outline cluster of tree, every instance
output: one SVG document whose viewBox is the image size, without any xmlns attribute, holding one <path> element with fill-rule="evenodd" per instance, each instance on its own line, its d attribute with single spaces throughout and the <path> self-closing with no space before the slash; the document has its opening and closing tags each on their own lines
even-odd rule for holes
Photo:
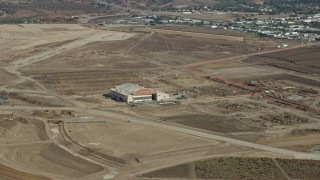
<svg viewBox="0 0 320 180">
<path fill-rule="evenodd" d="M 0 24 L 21 24 L 25 22 L 25 20 L 23 19 L 2 19 L 1 21 L 0 19 Z"/>
</svg>

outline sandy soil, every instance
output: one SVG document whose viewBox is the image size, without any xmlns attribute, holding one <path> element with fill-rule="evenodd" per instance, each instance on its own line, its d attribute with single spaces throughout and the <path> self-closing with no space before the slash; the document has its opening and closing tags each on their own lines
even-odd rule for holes
<svg viewBox="0 0 320 180">
<path fill-rule="evenodd" d="M 1 158 L 5 160 L 33 170 L 54 176 L 62 178 L 80 178 L 89 174 L 97 173 L 104 170 L 102 167 L 86 161 L 67 152 L 56 145 L 48 142 L 49 143 L 39 143 L 32 146 L 28 145 L 20 145 L 2 146 Z"/>
<path fill-rule="evenodd" d="M 113 156 L 126 158 L 128 155 L 130 158 L 143 156 L 163 151 L 187 148 L 191 146 L 197 146 L 208 143 L 208 142 L 200 139 L 184 137 L 169 131 L 165 131 L 158 129 L 150 129 L 149 127 L 130 123 L 112 121 L 108 119 L 109 123 L 101 124 L 97 123 L 89 124 L 83 124 L 79 123 L 75 124 L 66 124 L 66 128 L 69 133 L 70 137 L 80 143 L 85 145 L 85 146 L 100 150 L 105 153 Z M 154 134 L 151 136 L 145 136 L 148 134 Z M 217 142 L 209 142 L 215 144 Z M 109 137 L 111 138 L 104 138 Z"/>
<path fill-rule="evenodd" d="M 49 139 L 46 133 L 46 129 L 45 124 L 41 120 L 33 119 L 28 119 L 21 117 L 9 115 L 1 115 L 0 120 L 1 118 L 0 125 L 1 133 L 0 144 L 5 144 L 24 143 L 29 142 L 44 141 Z M 28 136 L 25 135 L 28 134 Z"/>
<path fill-rule="evenodd" d="M 297 146 L 316 145 L 318 136 L 313 135 L 292 135 L 293 130 L 313 128 L 315 133 L 319 127 L 319 116 L 318 79 L 315 75 L 258 63 L 245 59 L 265 56 L 278 59 L 272 63 L 280 62 L 278 55 L 285 49 L 276 49 L 277 41 L 249 36 L 244 36 L 229 32 L 206 33 L 194 30 L 187 32 L 175 29 L 165 30 L 161 29 L 137 28 L 133 31 L 128 30 L 120 32 L 90 26 L 53 24 L 33 25 L 1 25 L 0 30 L 0 97 L 6 101 L 1 105 L 0 131 L 1 135 L 0 142 L 1 149 L 0 162 L 9 166 L 0 168 L 3 172 L 8 173 L 8 168 L 18 169 L 15 175 L 26 173 L 26 177 L 34 178 L 77 179 L 136 179 L 137 175 L 163 168 L 219 156 L 258 156 L 319 159 L 316 148 L 301 153 Z M 128 105 L 123 103 L 118 103 L 104 97 L 110 88 L 125 82 L 135 83 L 148 87 L 156 88 L 170 94 L 172 101 L 180 101 L 173 105 L 162 105 L 157 103 Z M 307 48 L 315 49 L 311 44 L 296 46 L 298 42 L 290 41 L 287 53 L 296 51 L 305 52 Z M 176 100 L 182 94 L 186 94 L 188 99 Z M 117 159 L 121 163 L 112 163 Z M 296 59 L 302 58 L 301 53 Z"/>
<path fill-rule="evenodd" d="M 46 178 L 48 177 L 38 175 L 30 174 L 23 172 L 17 170 L 6 166 L 1 164 L 0 167 L 0 178 L 6 180 L 14 180 L 18 179 L 25 180 L 50 180 L 50 178 Z"/>
<path fill-rule="evenodd" d="M 39 51 L 40 45 L 50 44 L 56 42 L 61 42 L 65 41 L 74 40 L 59 48 L 52 48 L 45 51 L 33 57 L 32 56 L 24 60 L 29 61 L 35 58 L 41 58 L 54 55 L 58 52 L 72 48 L 78 47 L 82 46 L 91 42 L 100 41 L 106 41 L 119 40 L 128 38 L 132 36 L 124 33 L 115 33 L 103 31 L 85 27 L 80 25 L 42 25 L 40 29 L 38 25 L 28 25 L 1 25 L 0 36 L 0 43 L 6 46 L 0 46 L 0 48 L 4 50 L 1 55 L 6 60 L 11 61 L 12 57 L 17 57 L 12 60 L 16 60 L 20 58 L 20 52 L 31 52 L 36 50 Z M 89 35 L 91 38 L 84 38 Z M 17 64 L 23 63 L 19 61 Z"/>
</svg>

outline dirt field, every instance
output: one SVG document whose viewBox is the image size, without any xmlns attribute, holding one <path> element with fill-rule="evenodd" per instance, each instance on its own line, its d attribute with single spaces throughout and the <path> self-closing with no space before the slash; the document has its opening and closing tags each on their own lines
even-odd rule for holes
<svg viewBox="0 0 320 180">
<path fill-rule="evenodd" d="M 241 54 L 256 51 L 257 47 L 253 46 L 248 46 L 244 43 L 230 40 L 228 41 L 221 39 L 212 40 L 204 37 L 194 37 L 187 34 L 185 35 L 172 35 L 165 33 L 139 33 L 134 37 L 123 41 L 113 42 L 95 42 L 67 53 L 61 53 L 61 55 L 50 58 L 46 61 L 28 66 L 30 69 L 40 65 L 48 67 L 52 67 L 53 63 L 60 66 L 65 67 L 81 68 L 85 67 L 90 68 L 97 68 L 101 69 L 105 68 L 122 69 L 133 69 L 150 68 L 165 67 L 169 65 L 177 65 L 191 63 L 203 59 L 223 57 L 227 57 L 236 54 Z"/>
<path fill-rule="evenodd" d="M 155 83 L 155 78 L 147 78 L 153 76 L 155 72 L 163 73 L 167 67 L 195 62 L 205 58 L 210 58 L 227 57 L 236 54 L 240 54 L 253 51 L 257 48 L 253 46 L 247 46 L 242 42 L 217 40 L 213 41 L 203 38 L 199 38 L 188 35 L 181 35 L 181 36 L 158 33 L 138 33 L 137 35 L 126 40 L 113 42 L 109 41 L 101 42 L 92 42 L 82 47 L 73 49 L 66 52 L 62 52 L 58 55 L 46 56 L 47 60 L 37 62 L 27 65 L 22 70 L 27 75 L 32 75 L 34 80 L 39 82 L 54 93 L 65 96 L 80 95 L 102 95 L 106 89 L 109 89 L 120 83 L 129 82 L 150 86 L 162 87 L 168 82 L 159 80 Z M 38 66 L 51 67 L 70 67 L 59 70 L 53 68 L 41 69 L 37 69 Z M 141 72 L 142 67 L 146 70 L 150 69 L 150 72 Z M 231 50 L 233 53 L 223 53 Z M 178 69 L 176 73 L 181 73 Z"/>
<path fill-rule="evenodd" d="M 164 121 L 167 121 L 181 124 L 189 126 L 207 130 L 217 132 L 229 133 L 230 132 L 238 132 L 255 131 L 259 130 L 257 127 L 253 126 L 248 126 L 248 124 L 244 124 L 236 120 L 230 119 L 223 116 L 217 116 L 202 114 L 196 114 L 194 115 L 176 116 L 164 118 Z"/>
<path fill-rule="evenodd" d="M 44 85 L 48 89 L 60 95 L 66 96 L 79 95 L 102 95 L 106 93 L 106 89 L 110 89 L 114 87 L 118 83 L 124 83 L 129 82 L 148 85 L 148 83 L 138 76 L 133 73 L 127 72 L 123 73 L 119 72 L 114 72 L 114 73 L 106 71 L 89 71 L 69 72 L 53 73 L 35 76 L 33 78 Z M 122 79 L 117 79 L 120 75 Z"/>
<path fill-rule="evenodd" d="M 315 59 L 303 59 L 305 53 L 315 57 L 317 46 L 290 41 L 288 49 L 277 49 L 278 42 L 272 39 L 250 36 L 231 31 L 175 27 L 114 26 L 97 27 L 93 25 L 39 24 L 24 24 L 20 25 L 1 25 L 0 30 L 0 143 L 1 149 L 0 158 L 2 178 L 6 179 L 9 172 L 15 174 L 15 179 L 25 174 L 27 179 L 35 178 L 68 179 L 139 179 L 139 175 L 147 173 L 150 177 L 171 178 L 175 174 L 182 178 L 218 178 L 223 177 L 232 179 L 236 177 L 267 179 L 270 174 L 276 179 L 314 177 L 317 172 L 307 166 L 306 176 L 302 177 L 300 173 L 289 173 L 290 169 L 282 170 L 273 158 L 304 159 L 319 160 L 319 115 L 320 100 L 318 96 L 320 90 Z M 127 104 L 113 101 L 104 96 L 112 88 L 123 83 L 134 83 L 168 93 L 170 97 L 169 103 L 143 103 Z M 299 71 L 280 67 L 289 61 L 294 60 Z M 240 166 L 244 168 L 253 169 L 253 173 L 247 175 L 242 168 L 227 175 L 226 171 Z M 215 176 L 210 173 L 214 167 L 223 168 Z M 263 159 L 252 159 L 240 158 L 249 155 L 253 157 L 267 157 Z M 266 63 L 261 63 L 260 58 L 267 58 Z M 300 71 L 312 69 L 312 74 Z M 176 169 L 165 169 L 182 164 Z M 221 157 L 221 159 L 209 161 L 214 157 Z M 226 156 L 234 156 L 239 158 L 222 158 Z"/>
<path fill-rule="evenodd" d="M 47 173 L 54 175 L 58 175 L 59 173 L 60 178 L 64 178 L 68 177 L 72 178 L 81 177 L 85 176 L 89 174 L 96 173 L 103 170 L 103 168 L 99 166 L 72 155 L 59 147 L 51 143 L 42 143 L 35 146 L 26 145 L 22 145 L 2 146 L 3 151 L 1 153 L 1 157 L 6 160 L 10 162 L 14 162 L 26 167 L 42 172 Z"/>
<path fill-rule="evenodd" d="M 57 178 L 71 178 L 92 177 L 102 172 L 106 173 L 104 168 L 72 154 L 50 141 L 52 139 L 52 135 L 49 131 L 49 127 L 44 120 L 39 120 L 45 118 L 54 118 L 68 117 L 69 114 L 63 112 L 48 112 L 37 111 L 30 113 L 19 113 L 19 115 L 11 114 L 0 114 L 0 133 L 1 131 L 0 145 L 2 150 L 0 155 L 1 157 L 0 163 L 6 162 L 10 167 L 1 165 L 1 178 L 8 179 L 12 178 L 25 179 L 51 179 L 44 177 L 47 176 Z M 12 170 L 11 166 L 22 170 L 22 172 Z M 32 175 L 40 172 L 44 176 Z M 51 115 L 55 114 L 55 116 L 48 116 Z M 35 117 L 30 117 L 31 115 Z"/>
<path fill-rule="evenodd" d="M 128 159 L 142 156 L 150 154 L 155 154 L 159 152 L 168 150 L 168 148 L 173 149 L 182 149 L 186 148 L 190 146 L 198 146 L 207 143 L 206 141 L 194 139 L 195 138 L 190 139 L 168 131 L 164 131 L 155 129 L 150 129 L 147 127 L 126 122 L 121 123 L 108 119 L 106 123 L 95 123 L 91 124 L 81 123 L 71 123 L 65 125 L 68 132 L 71 138 L 84 145 L 91 148 L 96 149 L 106 154 L 121 158 Z M 153 134 L 153 136 L 146 137 L 145 134 Z M 126 141 L 130 138 L 130 142 Z M 104 138 L 109 137 L 111 138 Z"/>
<path fill-rule="evenodd" d="M 15 170 L 15 169 L 8 167 L 4 165 L 0 165 L 0 177 L 1 179 L 10 180 L 20 179 L 23 180 L 50 180 L 50 178 L 49 178 L 42 176 L 30 174 Z"/>
<path fill-rule="evenodd" d="M 253 58 L 244 61 L 246 62 L 256 64 L 261 64 L 274 67 L 281 68 L 287 70 L 294 71 L 306 74 L 319 74 L 319 70 L 320 64 L 317 57 L 319 57 L 319 46 L 314 46 L 306 48 L 301 48 L 297 50 L 286 50 L 282 52 L 284 53 L 270 53 L 253 57 Z"/>
<path fill-rule="evenodd" d="M 31 142 L 38 141 L 44 141 L 49 139 L 46 133 L 46 130 L 45 125 L 41 120 L 33 119 L 27 119 L 22 117 L 16 116 L 9 114 L 5 114 L 7 115 L 1 115 L 0 117 L 1 121 L 0 122 L 1 134 L 0 143 L 8 144 L 19 143 Z M 28 136 L 24 135 L 28 134 Z"/>
<path fill-rule="evenodd" d="M 191 105 L 186 102 L 179 105 L 163 106 L 157 106 L 157 108 L 152 110 L 150 108 L 142 106 L 132 108 L 133 111 L 138 114 L 145 117 L 150 117 L 167 122 L 180 124 L 192 127 L 208 130 L 213 132 L 217 132 L 235 134 L 242 132 L 251 133 L 253 137 L 256 132 L 262 132 L 268 129 L 287 126 L 289 128 L 294 125 L 305 124 L 305 125 L 314 122 L 315 118 L 307 118 L 307 116 L 298 114 L 284 109 L 278 108 L 265 102 L 261 102 L 254 99 L 249 99 L 245 97 L 239 97 L 235 96 L 233 99 L 217 100 L 210 102 L 205 102 L 205 98 L 195 98 L 199 100 Z M 160 112 L 166 112 L 165 114 Z"/>
</svg>

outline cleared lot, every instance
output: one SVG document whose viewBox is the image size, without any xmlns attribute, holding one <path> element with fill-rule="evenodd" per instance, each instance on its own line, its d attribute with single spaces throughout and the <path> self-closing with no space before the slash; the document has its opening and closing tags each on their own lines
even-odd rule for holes
<svg viewBox="0 0 320 180">
<path fill-rule="evenodd" d="M 282 49 L 275 49 L 277 42 L 271 39 L 259 38 L 222 30 L 216 31 L 188 29 L 155 30 L 150 28 L 134 27 L 121 32 L 106 30 L 110 27 L 101 27 L 74 25 L 7 25 L 0 29 L 1 66 L 0 75 L 0 98 L 6 100 L 1 107 L 6 111 L 1 118 L 1 159 L 10 163 L 18 169 L 58 179 L 98 179 L 115 175 L 119 179 L 134 179 L 136 175 L 175 165 L 206 159 L 216 156 L 243 155 L 278 157 L 280 152 L 281 157 L 311 158 L 318 158 L 318 155 L 284 150 L 270 147 L 274 146 L 297 151 L 297 143 L 304 146 L 315 145 L 315 137 L 311 138 L 312 132 L 317 132 L 320 126 L 317 111 L 319 104 L 318 78 L 315 74 L 308 74 L 249 61 L 245 59 L 267 55 L 271 57 L 281 54 Z M 166 104 L 155 103 L 127 104 L 115 102 L 102 96 L 112 87 L 127 82 L 134 83 L 166 92 L 170 94 L 172 102 Z M 220 170 L 219 177 L 233 178 L 239 176 L 265 179 L 267 174 L 272 174 L 274 178 L 282 179 L 282 174 L 273 165 L 270 159 L 246 159 L 236 158 L 224 160 L 212 167 L 209 162 L 196 166 L 200 169 L 222 167 L 228 169 L 224 164 L 242 165 L 247 164 L 249 169 L 255 168 L 255 163 L 264 168 L 256 169 L 252 175 L 239 172 L 229 175 Z M 177 174 L 182 174 L 189 170 L 189 177 L 212 177 L 207 171 L 190 171 L 195 165 L 178 167 Z M 283 102 L 294 101 L 299 106 L 291 106 Z M 308 149 L 303 151 L 313 152 L 318 151 L 315 146 Z M 270 152 L 257 152 L 251 148 L 265 150 Z M 304 55 L 294 55 L 295 61 Z M 284 142 L 285 146 L 277 144 L 277 140 Z M 285 139 L 293 136 L 301 140 Z M 166 171 L 162 174 L 172 175 L 171 171 Z M 291 134 L 299 130 L 307 134 L 299 133 Z M 315 51 L 314 47 L 310 45 L 310 51 Z M 311 125 L 314 130 L 306 131 Z M 297 42 L 288 43 L 294 46 Z M 315 111 L 308 111 L 312 107 Z M 263 53 L 268 49 L 268 54 Z M 304 110 L 305 106 L 311 107 Z"/>
</svg>

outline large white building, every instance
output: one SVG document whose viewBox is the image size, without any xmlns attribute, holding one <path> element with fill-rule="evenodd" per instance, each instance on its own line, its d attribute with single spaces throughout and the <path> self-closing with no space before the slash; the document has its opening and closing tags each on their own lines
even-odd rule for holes
<svg viewBox="0 0 320 180">
<path fill-rule="evenodd" d="M 126 83 L 121 85 L 117 86 L 110 91 L 109 96 L 117 100 L 129 103 L 138 102 L 153 101 L 153 100 L 157 101 L 161 101 L 169 99 L 169 95 L 163 92 L 143 87 L 135 84 L 130 83 Z"/>
</svg>

